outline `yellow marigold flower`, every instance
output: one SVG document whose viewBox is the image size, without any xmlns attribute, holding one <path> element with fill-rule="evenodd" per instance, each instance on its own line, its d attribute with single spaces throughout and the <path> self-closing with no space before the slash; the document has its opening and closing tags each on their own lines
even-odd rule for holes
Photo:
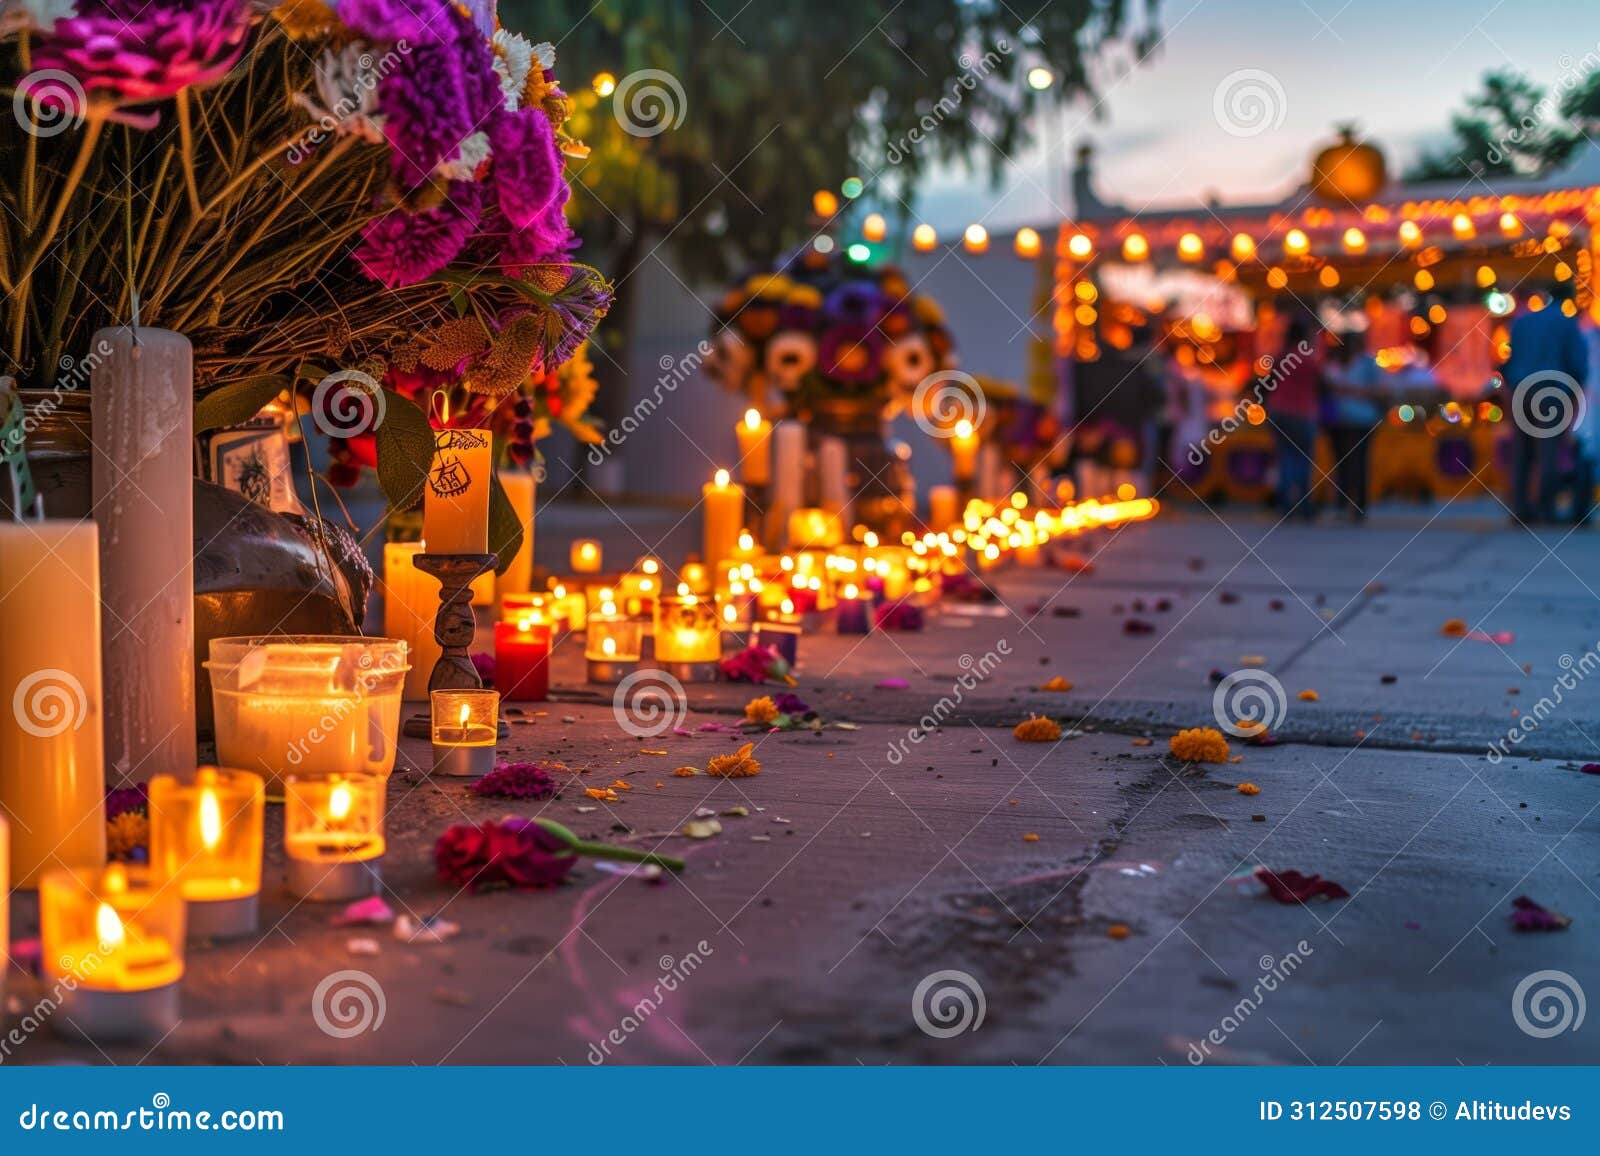
<svg viewBox="0 0 1600 1156">
<path fill-rule="evenodd" d="M 917 320 L 925 325 L 940 325 L 944 323 L 945 317 L 943 310 L 937 303 L 927 296 L 918 295 L 912 299 L 912 311 Z"/>
<path fill-rule="evenodd" d="M 1073 684 L 1069 681 L 1060 676 L 1055 676 L 1045 683 L 1040 689 L 1044 691 L 1055 692 L 1066 692 L 1073 690 Z"/>
<path fill-rule="evenodd" d="M 607 788 L 587 788 L 584 793 L 589 797 L 597 800 L 611 802 L 619 801 L 619 797 L 614 790 Z"/>
<path fill-rule="evenodd" d="M 797 285 L 790 289 L 785 302 L 792 306 L 815 309 L 820 307 L 822 303 L 822 293 L 813 286 L 805 285 Z"/>
<path fill-rule="evenodd" d="M 746 280 L 744 288 L 750 295 L 769 300 L 784 300 L 795 285 L 787 275 L 773 273 L 753 275 Z"/>
<path fill-rule="evenodd" d="M 1014 728 L 1014 737 L 1022 741 L 1035 742 L 1049 742 L 1058 740 L 1061 735 L 1061 728 L 1057 723 L 1047 717 L 1035 716 L 1021 722 Z"/>
<path fill-rule="evenodd" d="M 1316 690 L 1312 689 L 1304 689 L 1297 696 L 1300 701 L 1313 702 L 1319 701 L 1320 696 Z"/>
<path fill-rule="evenodd" d="M 1237 789 L 1242 794 L 1248 796 L 1252 796 L 1260 793 L 1260 787 L 1253 783 L 1247 782 L 1238 785 Z"/>
<path fill-rule="evenodd" d="M 1127 924 L 1117 923 L 1107 927 L 1106 932 L 1108 937 L 1119 940 L 1127 938 L 1131 933 L 1131 929 Z"/>
<path fill-rule="evenodd" d="M 735 753 L 710 758 L 706 770 L 709 775 L 725 777 L 750 777 L 760 773 L 761 765 L 752 755 L 753 743 L 746 743 Z"/>
<path fill-rule="evenodd" d="M 147 848 L 149 840 L 149 826 L 147 816 L 136 811 L 126 811 L 111 819 L 107 828 L 107 854 L 111 860 L 126 860 L 137 850 Z"/>
<path fill-rule="evenodd" d="M 745 717 L 748 722 L 765 724 L 774 721 L 780 712 L 773 699 L 769 696 L 762 696 L 747 703 L 745 709 Z"/>
<path fill-rule="evenodd" d="M 290 38 L 296 40 L 317 38 L 327 35 L 338 23 L 336 15 L 330 6 L 322 0 L 282 0 L 272 11 L 272 18 L 278 22 Z"/>
<path fill-rule="evenodd" d="M 1186 762 L 1226 763 L 1231 749 L 1220 731 L 1213 727 L 1183 729 L 1169 740 L 1170 751 L 1176 756 Z"/>
</svg>

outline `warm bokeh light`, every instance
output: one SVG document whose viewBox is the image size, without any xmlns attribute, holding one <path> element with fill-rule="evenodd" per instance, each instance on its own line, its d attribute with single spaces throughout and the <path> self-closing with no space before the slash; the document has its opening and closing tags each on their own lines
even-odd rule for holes
<svg viewBox="0 0 1600 1156">
<path fill-rule="evenodd" d="M 1124 259 L 1131 262 L 1145 261 L 1149 254 L 1148 242 L 1142 234 L 1132 233 L 1124 239 L 1122 250 Z"/>
<path fill-rule="evenodd" d="M 938 238 L 936 229 L 930 224 L 922 223 L 915 228 L 912 234 L 912 245 L 918 252 L 927 252 L 932 250 L 937 246 Z"/>
<path fill-rule="evenodd" d="M 975 253 L 981 253 L 987 249 L 989 241 L 989 235 L 987 230 L 982 224 L 974 223 L 967 227 L 963 235 L 963 242 L 968 251 Z"/>
<path fill-rule="evenodd" d="M 1014 240 L 1014 248 L 1018 256 L 1025 258 L 1032 258 L 1038 256 L 1041 250 L 1042 244 L 1040 236 L 1037 231 L 1029 227 L 1022 227 L 1016 234 Z"/>
<path fill-rule="evenodd" d="M 603 71 L 596 74 L 592 82 L 593 88 L 597 95 L 603 98 L 608 97 L 615 91 L 617 83 L 616 77 L 610 72 Z"/>
<path fill-rule="evenodd" d="M 1178 255 L 1182 260 L 1191 262 L 1199 260 L 1204 250 L 1203 244 L 1199 236 L 1192 232 L 1181 235 L 1177 248 Z"/>
</svg>

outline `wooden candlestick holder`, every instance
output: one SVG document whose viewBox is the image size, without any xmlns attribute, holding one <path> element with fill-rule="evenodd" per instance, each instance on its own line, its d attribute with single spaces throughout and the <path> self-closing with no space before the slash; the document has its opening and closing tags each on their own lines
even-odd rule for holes
<svg viewBox="0 0 1600 1156">
<path fill-rule="evenodd" d="M 440 606 L 435 615 L 433 634 L 442 651 L 429 677 L 428 690 L 482 688 L 482 681 L 468 653 L 476 632 L 476 621 L 472 606 L 472 582 L 498 565 L 496 554 L 436 554 L 422 553 L 415 556 L 415 566 L 440 582 Z"/>
</svg>

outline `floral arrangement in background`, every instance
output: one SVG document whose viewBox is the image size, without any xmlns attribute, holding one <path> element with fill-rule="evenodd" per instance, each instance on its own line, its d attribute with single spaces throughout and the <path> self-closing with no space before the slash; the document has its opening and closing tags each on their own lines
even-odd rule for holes
<svg viewBox="0 0 1600 1156">
<path fill-rule="evenodd" d="M 94 328 L 133 321 L 183 332 L 194 344 L 200 429 L 244 421 L 286 388 L 309 400 L 332 374 L 360 436 L 376 429 L 370 460 L 391 459 L 378 474 L 394 505 L 409 506 L 419 492 L 439 415 L 415 404 L 421 374 L 437 374 L 455 391 L 486 400 L 478 411 L 459 404 L 455 421 L 513 397 L 528 398 L 527 421 L 561 420 L 573 407 L 558 374 L 609 307 L 610 289 L 596 272 L 573 262 L 565 160 L 587 151 L 564 131 L 569 104 L 555 77 L 553 49 L 500 26 L 491 0 L 0 0 L 0 69 L 13 78 L 19 115 L 0 126 L 0 159 L 11 176 L 0 191 L 0 282 L 5 369 L 27 387 L 50 388 L 62 367 L 80 359 Z"/>
<path fill-rule="evenodd" d="M 746 393 L 763 412 L 777 412 L 775 398 L 791 413 L 804 416 L 813 405 L 831 398 L 874 399 L 890 415 L 907 405 L 919 383 L 932 373 L 955 368 L 959 361 L 941 309 L 931 298 L 914 292 L 905 275 L 890 265 L 872 272 L 843 259 L 834 259 L 809 249 L 777 271 L 754 274 L 727 290 L 718 304 L 706 371 L 727 388 Z"/>
</svg>

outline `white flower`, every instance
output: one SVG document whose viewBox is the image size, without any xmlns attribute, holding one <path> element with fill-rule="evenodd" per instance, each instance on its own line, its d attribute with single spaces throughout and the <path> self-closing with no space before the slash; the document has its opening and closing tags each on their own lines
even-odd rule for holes
<svg viewBox="0 0 1600 1156">
<path fill-rule="evenodd" d="M 0 35 L 6 35 L 26 29 L 44 30 L 52 28 L 59 20 L 76 15 L 76 0 L 0 0 Z"/>
<path fill-rule="evenodd" d="M 528 77 L 533 66 L 536 49 L 526 38 L 519 34 L 502 28 L 495 33 L 492 43 L 494 53 L 493 66 L 498 77 L 506 109 L 513 112 L 519 107 Z"/>
<path fill-rule="evenodd" d="M 541 71 L 549 71 L 554 69 L 555 63 L 555 49 L 553 44 L 549 42 L 542 42 L 533 46 L 532 51 L 535 62 Z"/>
<path fill-rule="evenodd" d="M 355 134 L 375 144 L 383 140 L 383 117 L 378 111 L 377 89 L 384 74 L 370 47 L 358 41 L 353 41 L 337 54 L 329 50 L 324 52 L 316 73 L 316 86 L 321 106 L 306 93 L 295 93 L 293 99 L 325 128 L 340 134 Z"/>
<path fill-rule="evenodd" d="M 450 180 L 472 180 L 479 166 L 490 154 L 490 143 L 487 133 L 480 131 L 470 135 L 463 140 L 456 159 L 439 165 L 436 172 Z"/>
</svg>

